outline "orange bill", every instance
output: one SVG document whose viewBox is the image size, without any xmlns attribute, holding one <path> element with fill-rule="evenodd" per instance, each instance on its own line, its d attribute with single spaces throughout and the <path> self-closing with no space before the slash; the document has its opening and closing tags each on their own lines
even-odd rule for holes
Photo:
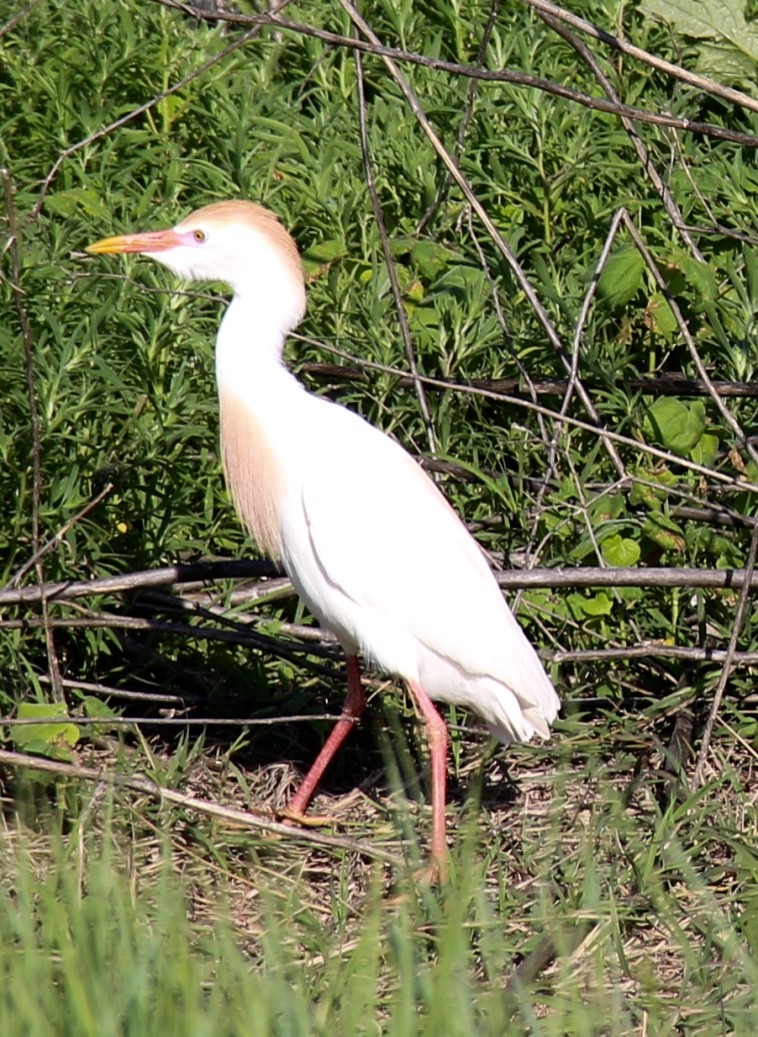
<svg viewBox="0 0 758 1037">
<path fill-rule="evenodd" d="M 130 253 L 149 253 L 165 251 L 183 243 L 181 236 L 172 229 L 151 232 L 130 234 L 102 239 L 86 247 L 86 251 L 91 254 Z"/>
</svg>

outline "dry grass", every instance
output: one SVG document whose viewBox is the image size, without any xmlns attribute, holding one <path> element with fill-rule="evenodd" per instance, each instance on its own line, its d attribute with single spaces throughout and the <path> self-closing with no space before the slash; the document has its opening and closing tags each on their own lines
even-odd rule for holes
<svg viewBox="0 0 758 1037">
<path fill-rule="evenodd" d="M 417 863 L 430 821 L 424 804 L 408 800 L 396 776 L 406 765 L 389 755 L 390 787 L 385 770 L 364 771 L 363 788 L 320 793 L 313 809 L 334 819 L 328 831 L 348 838 L 353 849 L 301 844 L 294 836 L 256 832 L 193 809 L 119 791 L 114 804 L 102 787 L 78 786 L 69 844 L 77 844 L 82 887 L 87 885 L 88 855 L 110 839 L 114 866 L 126 877 L 139 901 L 151 902 L 168 868 L 183 892 L 195 940 L 229 922 L 253 969 L 266 961 L 273 934 L 280 954 L 306 978 L 357 953 L 367 921 L 378 914 L 377 929 L 390 931 L 399 912 L 410 911 L 417 940 L 439 942 L 457 914 L 464 936 L 470 981 L 479 990 L 511 990 L 511 1011 L 548 1022 L 577 1001 L 590 1006 L 611 998 L 621 1016 L 638 1022 L 632 1027 L 591 1032 L 644 1033 L 647 1018 L 691 1032 L 710 1033 L 720 1010 L 726 1020 L 752 1009 L 752 981 L 744 923 L 755 909 L 751 846 L 756 828 L 753 748 L 724 738 L 718 744 L 719 771 L 702 792 L 661 803 L 663 756 L 645 747 L 643 731 L 629 739 L 630 724 L 618 723 L 616 743 L 610 745 L 606 726 L 559 733 L 551 746 L 495 752 L 476 734 L 459 746 L 464 763 L 454 781 L 448 828 L 453 867 L 450 882 L 439 890 L 417 887 L 409 867 Z M 228 748 L 208 740 L 191 747 L 150 740 L 152 773 L 183 793 L 224 806 L 271 816 L 288 795 L 299 774 L 289 762 L 257 764 L 250 749 L 229 756 Z M 2 866 L 7 886 L 19 860 L 19 841 L 35 875 L 42 878 L 54 862 L 50 836 L 10 825 L 6 828 Z M 124 771 L 145 762 L 144 748 L 81 752 L 82 764 Z M 396 997 L 391 964 L 379 950 L 384 976 L 377 989 L 380 1006 Z M 378 848 L 409 864 L 392 868 L 364 851 Z M 74 790 L 56 789 L 57 812 Z M 405 908 L 394 903 L 397 892 L 404 893 Z M 505 971 L 492 973 L 493 957 Z"/>
</svg>

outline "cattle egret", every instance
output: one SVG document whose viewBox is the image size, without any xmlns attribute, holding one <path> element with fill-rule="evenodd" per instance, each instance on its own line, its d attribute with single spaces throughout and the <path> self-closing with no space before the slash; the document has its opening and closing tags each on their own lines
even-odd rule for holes
<svg viewBox="0 0 758 1037">
<path fill-rule="evenodd" d="M 198 210 L 171 229 L 106 238 L 88 247 L 90 253 L 144 253 L 185 279 L 225 281 L 234 291 L 217 336 L 216 371 L 219 398 L 221 451 L 226 480 L 240 518 L 265 553 L 280 560 L 301 598 L 323 627 L 334 634 L 347 656 L 347 696 L 340 719 L 283 814 L 302 819 L 322 774 L 366 705 L 357 655 L 362 651 L 377 668 L 404 679 L 424 720 L 430 749 L 432 808 L 432 861 L 441 872 L 446 855 L 445 796 L 447 729 L 432 700 L 444 701 L 477 712 L 495 737 L 505 743 L 547 738 L 560 701 L 536 654 L 504 600 L 482 552 L 434 483 L 398 443 L 343 406 L 307 392 L 282 362 L 285 338 L 304 317 L 306 298 L 301 262 L 295 242 L 272 212 L 248 201 L 221 201 Z"/>
</svg>

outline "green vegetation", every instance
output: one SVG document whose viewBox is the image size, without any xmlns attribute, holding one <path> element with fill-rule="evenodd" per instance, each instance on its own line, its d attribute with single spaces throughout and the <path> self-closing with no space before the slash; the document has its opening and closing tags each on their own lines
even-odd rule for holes
<svg viewBox="0 0 758 1037">
<path fill-rule="evenodd" d="M 665 572 L 743 570 L 754 548 L 758 455 L 750 438 L 757 421 L 756 104 L 688 82 L 584 35 L 608 88 L 577 49 L 525 3 L 466 5 L 445 0 L 366 2 L 361 13 L 383 43 L 430 59 L 396 64 L 534 291 L 535 300 L 436 153 L 384 60 L 321 37 L 352 34 L 348 9 L 324 0 L 287 4 L 281 18 L 318 31 L 216 24 L 153 1 L 13 2 L 0 23 L 0 166 L 4 167 L 0 296 L 0 700 L 5 828 L 0 836 L 0 1032 L 17 1034 L 480 1034 L 589 1035 L 758 1033 L 758 903 L 754 777 L 758 733 L 752 677 L 758 616 L 739 583 L 670 585 Z M 229 579 L 109 591 L 45 603 L 11 600 L 20 585 L 83 582 L 202 559 L 256 559 L 222 487 L 212 355 L 221 292 L 180 289 L 152 263 L 87 258 L 83 247 L 105 235 L 169 225 L 202 203 L 241 195 L 275 209 L 304 250 L 310 310 L 287 356 L 312 389 L 340 399 L 435 464 L 445 490 L 498 563 L 575 572 L 573 583 L 524 589 L 517 614 L 546 657 L 566 705 L 551 744 L 495 751 L 468 718 L 452 714 L 451 878 L 438 890 L 413 881 L 428 835 L 424 743 L 401 689 L 376 680 L 369 718 L 342 753 L 315 808 L 337 822 L 308 840 L 208 812 L 211 804 L 260 813 L 280 805 L 311 758 L 344 694 L 336 654 L 302 629 L 311 621 L 282 587 Z M 587 0 L 580 16 L 654 54 L 750 93 L 755 82 L 754 5 L 730 0 Z M 526 82 L 472 80 L 450 65 L 529 74 L 589 96 L 688 121 L 665 126 L 636 120 L 642 158 L 619 116 Z M 422 389 L 411 380 L 387 259 L 396 275 Z M 713 734 L 703 734 L 733 633 L 737 637 Z M 580 579 L 590 566 L 630 569 L 616 587 Z M 361 96 L 375 199 L 369 187 L 361 138 Z M 14 766 L 12 752 L 37 754 L 40 768 Z M 159 803 L 150 781 L 175 794 Z"/>
</svg>

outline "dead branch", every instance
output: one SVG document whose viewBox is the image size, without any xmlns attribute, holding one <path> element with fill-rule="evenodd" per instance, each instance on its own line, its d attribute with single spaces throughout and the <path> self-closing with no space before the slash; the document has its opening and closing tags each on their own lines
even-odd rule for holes
<svg viewBox="0 0 758 1037">
<path fill-rule="evenodd" d="M 119 774 L 111 771 L 55 761 L 18 752 L 0 750 L 0 764 L 16 769 L 26 768 L 76 780 L 107 784 L 115 788 L 138 792 L 160 801 L 186 808 L 246 828 L 253 828 L 282 838 L 317 846 L 336 848 L 365 855 L 400 867 L 403 862 L 398 857 L 377 847 L 374 842 L 364 844 L 347 838 L 320 833 L 316 830 L 286 825 L 273 819 L 223 805 L 161 786 L 144 776 Z"/>
<path fill-rule="evenodd" d="M 708 384 L 700 379 L 688 377 L 676 372 L 661 372 L 660 374 L 630 378 L 624 381 L 623 386 L 649 396 L 703 397 L 711 395 Z M 473 379 L 466 381 L 450 379 L 438 379 L 428 388 L 463 393 L 469 388 L 480 389 L 495 393 L 516 394 L 524 391 L 522 379 L 517 377 L 494 379 Z M 298 368 L 301 372 L 321 380 L 336 380 L 342 382 L 366 382 L 367 376 L 363 368 L 305 360 Z M 758 398 L 758 381 L 733 381 L 712 379 L 710 385 L 719 397 Z M 530 382 L 529 390 L 533 389 L 539 396 L 564 396 L 568 387 L 568 379 L 543 379 Z M 397 384 L 401 387 L 412 387 L 413 381 L 409 375 L 397 373 Z M 596 388 L 591 383 L 584 381 L 589 388 Z"/>
<path fill-rule="evenodd" d="M 758 493 L 758 484 L 739 477 L 730 476 L 715 469 L 698 464 L 686 458 L 625 435 L 603 428 L 602 437 L 675 466 L 703 476 L 707 480 L 711 480 L 740 492 Z M 583 430 L 597 437 L 600 433 L 598 427 L 569 415 L 561 415 L 547 407 L 528 399 L 456 382 L 462 390 L 474 395 L 517 407 L 570 427 Z M 393 366 L 360 358 L 341 349 L 298 335 L 292 335 L 295 339 L 316 344 L 356 367 L 377 371 L 399 377 L 405 377 L 407 373 Z M 424 384 L 447 390 L 451 389 L 450 381 L 419 375 Z"/>
<path fill-rule="evenodd" d="M 137 571 L 119 576 L 105 577 L 87 581 L 61 582 L 53 584 L 18 588 L 7 588 L 0 592 L 0 605 L 38 603 L 43 593 L 52 601 L 60 602 L 93 595 L 110 595 L 175 584 L 215 581 L 227 579 L 258 579 L 280 575 L 280 571 L 273 562 L 248 560 L 232 561 L 222 560 L 179 564 L 163 568 Z"/>
<path fill-rule="evenodd" d="M 260 579 L 264 581 L 280 573 L 272 562 L 246 560 L 234 561 L 223 560 L 182 564 L 158 569 L 138 571 L 118 576 L 7 589 L 0 593 L 0 606 L 39 604 L 44 595 L 51 604 L 63 603 L 86 597 L 132 593 L 158 587 L 189 585 L 194 594 L 199 580 L 207 587 L 219 581 Z M 683 587 L 739 591 L 744 584 L 745 570 L 739 569 L 577 567 L 557 569 L 544 568 L 503 570 L 494 573 L 499 584 L 503 589 L 577 589 L 597 587 L 636 587 L 649 589 Z M 242 587 L 236 593 L 236 603 L 244 603 L 265 597 L 270 585 L 264 582 L 250 588 L 249 593 Z M 277 580 L 275 589 L 278 596 L 294 593 L 287 580 Z M 758 576 L 752 575 L 751 586 L 758 586 Z M 214 596 L 222 591 L 220 587 L 213 591 Z M 84 619 L 79 625 L 86 626 L 89 621 Z"/>
</svg>

